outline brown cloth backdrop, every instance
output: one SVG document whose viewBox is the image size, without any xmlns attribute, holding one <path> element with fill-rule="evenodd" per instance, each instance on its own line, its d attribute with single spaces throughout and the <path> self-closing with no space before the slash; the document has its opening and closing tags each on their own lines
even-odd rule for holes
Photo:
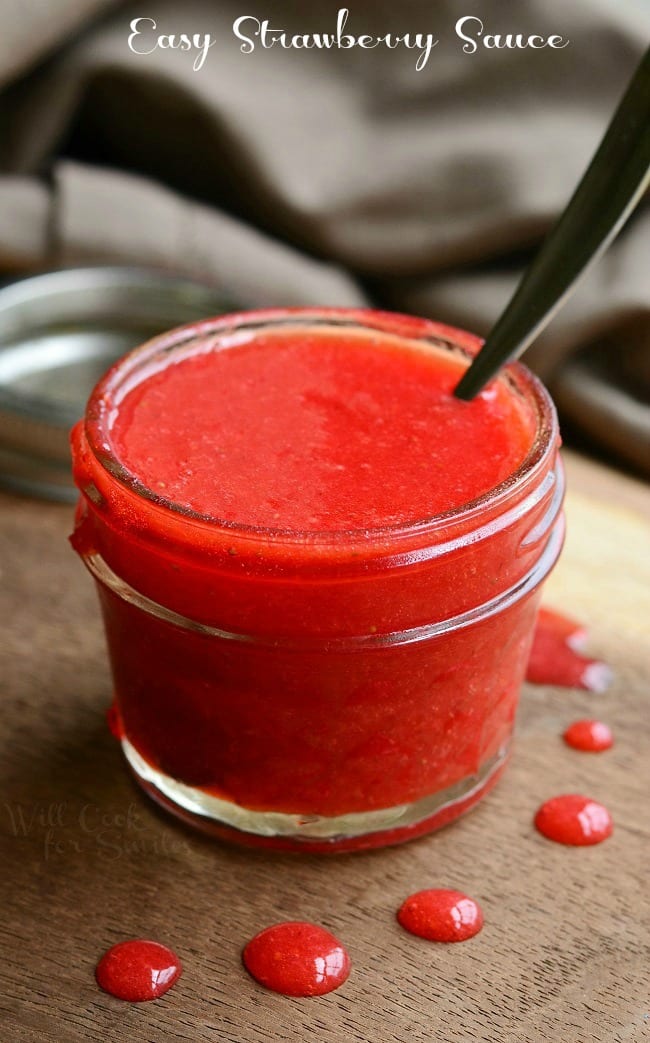
<svg viewBox="0 0 650 1043">
<path fill-rule="evenodd" d="M 154 264 L 213 281 L 245 305 L 377 305 L 423 314 L 485 333 L 512 291 L 522 267 L 565 204 L 650 37 L 650 9 L 645 0 L 456 0 L 356 3 L 345 31 L 370 34 L 431 32 L 440 39 L 423 71 L 415 70 L 415 52 L 399 49 L 308 51 L 275 48 L 242 54 L 231 27 L 236 18 L 251 14 L 291 33 L 334 32 L 338 1 L 179 0 L 0 0 L 0 270 L 10 275 L 56 265 L 110 262 Z M 565 419 L 602 447 L 650 473 L 650 210 L 641 207 L 608 253 L 525 359 L 550 385 Z M 562 50 L 484 50 L 464 55 L 453 27 L 462 15 L 480 16 L 487 32 L 559 33 L 572 42 Z M 174 49 L 136 56 L 127 46 L 131 20 L 138 17 L 154 18 L 158 33 L 210 33 L 215 41 L 201 70 L 192 70 L 194 56 Z"/>
</svg>

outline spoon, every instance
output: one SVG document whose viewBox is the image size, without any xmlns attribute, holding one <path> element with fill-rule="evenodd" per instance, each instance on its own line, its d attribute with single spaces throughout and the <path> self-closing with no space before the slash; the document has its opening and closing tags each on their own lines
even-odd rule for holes
<svg viewBox="0 0 650 1043">
<path fill-rule="evenodd" d="M 470 401 L 505 363 L 521 355 L 546 326 L 574 290 L 579 279 L 607 248 L 650 184 L 650 49 L 647 50 L 629 85 L 590 164 L 565 209 L 522 278 L 513 296 L 455 389 L 454 396 Z"/>
</svg>

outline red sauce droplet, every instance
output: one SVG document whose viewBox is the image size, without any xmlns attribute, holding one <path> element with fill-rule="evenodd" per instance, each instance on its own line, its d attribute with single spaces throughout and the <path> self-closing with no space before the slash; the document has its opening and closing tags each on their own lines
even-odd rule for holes
<svg viewBox="0 0 650 1043">
<path fill-rule="evenodd" d="M 601 804 L 585 796 L 574 794 L 569 794 L 552 798 L 541 806 L 535 816 L 534 823 L 539 832 L 549 839 L 567 845 L 584 846 L 597 844 L 608 838 L 613 833 L 613 822 L 607 809 Z"/>
<path fill-rule="evenodd" d="M 584 689 L 600 693 L 610 685 L 613 671 L 605 663 L 585 656 L 581 653 L 586 637 L 586 631 L 579 623 L 550 609 L 542 608 L 539 613 L 526 675 L 528 681 L 535 684 L 545 684 Z"/>
<path fill-rule="evenodd" d="M 574 722 L 567 728 L 563 735 L 565 742 L 570 746 L 581 751 L 592 752 L 600 752 L 611 748 L 613 744 L 613 736 L 609 726 L 599 720 L 582 719 Z"/>
<path fill-rule="evenodd" d="M 243 962 L 249 973 L 261 984 L 267 988 L 284 995 L 302 997 L 321 995 L 331 992 L 343 984 L 349 976 L 351 964 L 348 953 L 336 938 L 322 927 L 304 922 L 285 922 L 267 928 L 250 940 L 243 951 Z"/>
<path fill-rule="evenodd" d="M 142 939 L 135 939 L 116 944 L 103 955 L 96 968 L 96 979 L 102 989 L 118 998 L 132 1002 L 140 1002 L 156 999 L 168 991 L 178 979 L 182 971 L 180 960 L 170 949 L 158 943 Z"/>
<path fill-rule="evenodd" d="M 121 715 L 116 702 L 114 701 L 106 712 L 106 719 L 110 732 L 120 742 L 124 736 L 124 729 Z"/>
<path fill-rule="evenodd" d="M 431 889 L 418 892 L 408 897 L 397 912 L 397 919 L 401 926 L 411 933 L 425 939 L 440 942 L 458 942 L 466 940 L 477 934 L 483 926 L 483 916 L 481 908 L 476 901 L 459 891 L 443 889 Z"/>
</svg>

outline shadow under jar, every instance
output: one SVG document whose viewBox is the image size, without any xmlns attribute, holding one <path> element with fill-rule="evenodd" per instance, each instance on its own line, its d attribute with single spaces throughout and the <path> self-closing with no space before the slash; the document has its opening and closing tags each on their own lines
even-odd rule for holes
<svg viewBox="0 0 650 1043">
<path fill-rule="evenodd" d="M 120 360 L 97 385 L 72 436 L 75 480 L 81 492 L 72 542 L 96 581 L 105 623 L 122 747 L 135 779 L 164 807 L 212 834 L 258 846 L 322 852 L 352 850 L 397 843 L 440 827 L 473 806 L 496 781 L 507 760 L 520 686 L 525 672 L 542 582 L 558 558 L 563 538 L 563 484 L 556 413 L 545 389 L 521 364 L 510 365 L 472 404 L 455 400 L 450 393 L 481 342 L 468 333 L 428 321 L 369 310 L 305 309 L 250 312 L 204 321 L 160 336 Z"/>
</svg>

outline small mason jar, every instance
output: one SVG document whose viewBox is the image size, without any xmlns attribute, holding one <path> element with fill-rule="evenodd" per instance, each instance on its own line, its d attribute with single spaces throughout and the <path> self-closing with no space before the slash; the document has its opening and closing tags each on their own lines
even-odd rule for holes
<svg viewBox="0 0 650 1043">
<path fill-rule="evenodd" d="M 197 350 L 237 349 L 233 334 L 292 328 L 369 331 L 373 338 L 397 337 L 420 349 L 470 358 L 482 343 L 471 334 L 424 320 L 370 311 L 301 309 L 243 313 L 200 322 L 157 337 L 119 361 L 98 384 L 72 437 L 75 481 L 81 493 L 72 543 L 95 580 L 103 614 L 114 683 L 116 724 L 127 763 L 141 786 L 158 802 L 187 821 L 218 836 L 260 846 L 321 852 L 359 849 L 399 842 L 438 828 L 472 807 L 496 781 L 507 761 L 520 686 L 524 676 L 542 584 L 559 555 L 563 539 L 563 480 L 556 413 L 544 386 L 521 364 L 509 365 L 498 379 L 531 410 L 535 428 L 526 458 L 508 479 L 467 505 L 404 526 L 310 534 L 218 522 L 170 502 L 126 471 L 111 449 L 110 428 L 123 397 L 148 375 Z"/>
</svg>

